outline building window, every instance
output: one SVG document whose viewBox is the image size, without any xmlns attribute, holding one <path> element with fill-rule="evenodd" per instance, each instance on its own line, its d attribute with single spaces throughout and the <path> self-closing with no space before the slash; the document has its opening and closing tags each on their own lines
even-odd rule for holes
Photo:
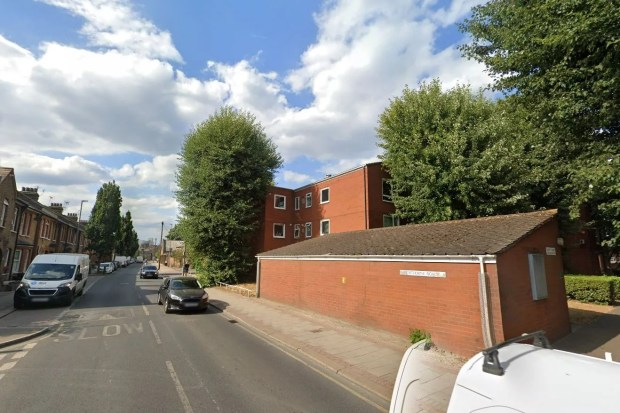
<svg viewBox="0 0 620 413">
<path fill-rule="evenodd" d="M 12 269 L 12 273 L 18 273 L 19 271 L 22 251 L 20 250 L 16 250 L 14 255 Z"/>
<path fill-rule="evenodd" d="M 282 195 L 274 195 L 274 208 L 279 209 L 286 209 L 286 197 Z"/>
<path fill-rule="evenodd" d="M 320 198 L 320 202 L 321 204 L 326 203 L 328 203 L 330 199 L 330 188 L 323 188 L 325 189 L 321 189 Z"/>
<path fill-rule="evenodd" d="M 5 199 L 3 203 L 2 212 L 0 218 L 0 227 L 5 227 L 6 221 L 6 220 L 8 213 L 9 204 L 7 199 Z"/>
<path fill-rule="evenodd" d="M 320 225 L 320 236 L 329 234 L 330 230 L 330 220 L 328 219 L 324 220 L 321 220 Z"/>
<path fill-rule="evenodd" d="M 300 237 L 300 224 L 295 224 L 294 227 L 294 238 L 297 239 Z"/>
<path fill-rule="evenodd" d="M 11 231 L 15 232 L 17 231 L 18 217 L 18 210 L 19 209 L 15 208 L 11 226 Z"/>
<path fill-rule="evenodd" d="M 387 227 L 398 226 L 400 225 L 400 220 L 398 216 L 393 214 L 384 214 L 383 217 L 383 227 Z"/>
<path fill-rule="evenodd" d="M 305 236 L 306 238 L 310 238 L 312 235 L 312 223 L 306 223 L 305 226 Z"/>
<path fill-rule="evenodd" d="M 300 210 L 300 197 L 295 197 L 294 206 L 295 210 Z"/>
<path fill-rule="evenodd" d="M 391 181 L 388 179 L 383 179 L 382 182 L 382 197 L 383 201 L 390 202 L 392 202 L 392 188 Z"/>
<path fill-rule="evenodd" d="M 540 300 L 548 297 L 547 289 L 547 285 L 544 262 L 544 255 L 539 253 L 530 253 L 528 256 L 530 281 L 531 281 L 532 296 L 534 300 Z"/>
<path fill-rule="evenodd" d="M 305 197 L 305 207 L 308 208 L 312 206 L 312 195 L 311 193 L 307 193 Z"/>
<path fill-rule="evenodd" d="M 277 223 L 273 225 L 273 237 L 276 238 L 285 238 L 285 224 L 283 224 Z"/>
</svg>

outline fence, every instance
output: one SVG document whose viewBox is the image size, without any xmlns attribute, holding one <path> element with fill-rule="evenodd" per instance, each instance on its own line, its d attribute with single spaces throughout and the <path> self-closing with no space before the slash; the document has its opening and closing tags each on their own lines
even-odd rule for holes
<svg viewBox="0 0 620 413">
<path fill-rule="evenodd" d="M 241 294 L 243 295 L 247 295 L 249 297 L 256 297 L 256 292 L 253 290 L 246 288 L 217 281 L 218 286 L 226 288 Z"/>
</svg>

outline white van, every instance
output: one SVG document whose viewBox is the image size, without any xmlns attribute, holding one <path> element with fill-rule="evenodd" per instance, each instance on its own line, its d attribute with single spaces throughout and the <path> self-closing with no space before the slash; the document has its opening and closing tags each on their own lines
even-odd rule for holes
<svg viewBox="0 0 620 413">
<path fill-rule="evenodd" d="M 82 295 L 86 284 L 89 272 L 89 256 L 84 254 L 56 253 L 58 254 L 40 254 L 35 257 L 26 271 L 14 294 L 14 308 L 20 308 L 32 303 L 59 303 L 70 306 L 74 297 Z"/>
</svg>

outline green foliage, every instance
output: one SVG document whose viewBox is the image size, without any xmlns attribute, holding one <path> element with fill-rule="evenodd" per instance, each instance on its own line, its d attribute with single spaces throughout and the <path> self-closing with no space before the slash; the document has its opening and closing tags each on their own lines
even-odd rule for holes
<svg viewBox="0 0 620 413">
<path fill-rule="evenodd" d="M 181 160 L 177 173 L 178 190 L 176 196 L 181 209 L 180 232 L 194 256 L 202 258 L 205 275 L 211 280 L 236 281 L 238 276 L 246 273 L 254 263 L 251 247 L 252 238 L 258 228 L 264 208 L 264 201 L 276 171 L 281 165 L 282 161 L 273 143 L 267 138 L 262 127 L 251 114 L 224 107 L 206 121 L 198 125 L 187 136 L 180 154 Z"/>
<path fill-rule="evenodd" d="M 530 131 L 526 122 L 500 105 L 484 98 L 481 93 L 473 94 L 468 86 L 459 86 L 444 92 L 439 81 L 435 80 L 430 83 L 423 83 L 418 90 L 404 89 L 403 95 L 392 100 L 389 107 L 381 114 L 377 131 L 381 146 L 385 151 L 382 156 L 385 167 L 389 170 L 392 178 L 393 200 L 400 215 L 416 222 L 429 222 L 519 212 L 533 208 L 529 193 L 533 192 L 533 165 L 528 162 L 531 144 L 525 139 Z"/>
<path fill-rule="evenodd" d="M 430 344 L 431 340 L 431 334 L 421 329 L 411 329 L 410 332 L 409 338 L 411 343 L 413 344 L 417 343 L 421 341 L 425 341 Z"/>
<path fill-rule="evenodd" d="M 604 304 L 613 304 L 615 300 L 620 299 L 620 277 L 604 276 L 572 275 L 564 275 L 566 293 L 569 298 L 584 302 L 590 302 Z"/>
<path fill-rule="evenodd" d="M 121 222 L 120 209 L 122 202 L 121 192 L 119 187 L 114 181 L 103 184 L 97 193 L 97 197 L 89 220 L 85 230 L 89 241 L 89 249 L 93 250 L 101 257 L 111 257 L 112 253 L 115 249 L 117 240 L 120 233 Z"/>
<path fill-rule="evenodd" d="M 545 137 L 536 148 L 540 159 L 544 159 L 546 181 L 542 186 L 545 202 L 551 207 L 563 207 L 570 210 L 574 218 L 585 204 L 593 212 L 593 221 L 588 224 L 595 229 L 607 256 L 620 249 L 620 166 L 620 84 L 618 80 L 620 73 L 620 3 L 616 1 L 574 0 L 536 0 L 532 1 L 493 0 L 473 8 L 471 17 L 460 28 L 471 36 L 471 42 L 461 48 L 465 56 L 483 63 L 494 78 L 493 89 L 505 93 L 507 103 L 526 112 L 530 121 Z"/>
<path fill-rule="evenodd" d="M 132 217 L 130 211 L 127 211 L 124 217 L 121 218 L 120 229 L 120 234 L 118 238 L 118 242 L 116 250 L 117 255 L 130 256 L 134 256 L 139 247 L 139 242 L 137 234 L 133 226 Z"/>
<path fill-rule="evenodd" d="M 183 237 L 181 232 L 181 228 L 180 224 L 175 224 L 169 231 L 166 237 L 166 239 L 171 240 L 183 240 Z"/>
</svg>

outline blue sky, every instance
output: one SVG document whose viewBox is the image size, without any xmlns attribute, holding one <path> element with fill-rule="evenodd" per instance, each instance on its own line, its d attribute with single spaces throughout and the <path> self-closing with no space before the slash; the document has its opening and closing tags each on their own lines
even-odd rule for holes
<svg viewBox="0 0 620 413">
<path fill-rule="evenodd" d="M 479 88 L 490 82 L 482 66 L 461 57 L 456 46 L 465 40 L 455 27 L 479 1 L 335 0 L 324 1 L 260 0 L 204 0 L 200 1 L 138 0 L 0 0 L 0 166 L 15 168 L 18 186 L 39 186 L 40 203 L 64 202 L 67 212 L 79 212 L 80 200 L 85 200 L 82 218 L 88 218 L 101 184 L 114 180 L 122 187 L 123 212 L 130 209 L 140 240 L 158 239 L 162 220 L 166 231 L 178 219 L 174 176 L 183 139 L 193 126 L 227 104 L 254 114 L 286 161 L 276 177 L 277 185 L 294 188 L 376 159 L 379 153 L 375 132 L 378 116 L 406 86 L 415 87 L 423 81 L 438 77 L 447 88 L 463 82 Z"/>
</svg>

